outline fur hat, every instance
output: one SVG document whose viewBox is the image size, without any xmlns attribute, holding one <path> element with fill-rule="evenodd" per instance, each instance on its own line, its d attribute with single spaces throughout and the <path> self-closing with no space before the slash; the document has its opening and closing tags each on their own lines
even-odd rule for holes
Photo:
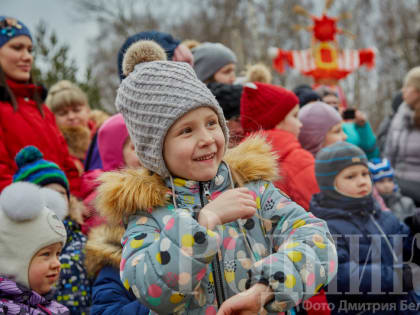
<svg viewBox="0 0 420 315">
<path fill-rule="evenodd" d="M 0 274 L 9 277 L 13 280 L 29 288 L 29 283 L 28 274 L 30 263 L 33 257 L 40 249 L 58 242 L 62 243 L 64 248 L 66 240 L 66 230 L 63 224 L 54 211 L 57 206 L 62 207 L 65 202 L 59 193 L 46 188 L 42 189 L 38 186 L 31 183 L 19 182 L 10 185 L 3 190 L 0 196 L 0 250 L 1 254 L 0 265 Z"/>
<path fill-rule="evenodd" d="M 13 182 L 25 181 L 36 184 L 40 186 L 44 186 L 53 183 L 59 184 L 65 188 L 69 198 L 70 194 L 69 183 L 65 174 L 57 164 L 43 159 L 43 154 L 34 146 L 26 146 L 17 153 L 15 159 L 18 169 L 13 178 Z"/>
<path fill-rule="evenodd" d="M 347 142 L 338 142 L 336 143 L 321 149 L 316 156 L 315 167 L 315 174 L 319 187 L 322 192 L 330 197 L 337 199 L 337 194 L 342 195 L 336 190 L 335 183 L 335 178 L 342 170 L 350 166 L 357 165 L 363 165 L 368 167 L 368 161 L 366 155 L 359 147 Z"/>
<path fill-rule="evenodd" d="M 220 43 L 214 43 L 206 42 L 199 45 L 192 49 L 192 53 L 194 57 L 194 69 L 199 79 L 204 82 L 209 79 L 219 70 L 226 65 L 232 63 L 236 64 L 237 61 L 236 56 L 231 49 Z"/>
<path fill-rule="evenodd" d="M 253 132 L 261 129 L 268 130 L 275 128 L 276 125 L 281 122 L 294 107 L 299 104 L 299 100 L 294 93 L 280 86 L 256 82 L 245 85 L 241 100 L 241 122 L 243 127 L 246 132 Z"/>
<path fill-rule="evenodd" d="M 123 70 L 123 62 L 124 56 L 129 47 L 136 42 L 142 40 L 150 40 L 154 41 L 161 46 L 164 50 L 167 56 L 167 60 L 172 60 L 173 55 L 176 48 L 180 43 L 180 41 L 173 38 L 170 34 L 162 32 L 154 31 L 144 31 L 128 37 L 120 49 L 118 53 L 118 71 L 121 82 L 126 76 Z"/>
<path fill-rule="evenodd" d="M 29 37 L 32 42 L 32 39 L 31 34 L 28 28 L 20 21 L 16 19 L 9 17 L 4 16 L 0 16 L 0 48 L 10 40 L 18 36 L 24 35 L 28 37 Z"/>
<path fill-rule="evenodd" d="M 342 117 L 336 109 L 326 103 L 320 102 L 314 102 L 303 107 L 299 112 L 298 117 L 302 124 L 302 126 L 298 137 L 299 141 L 304 149 L 309 151 L 315 156 L 322 146 L 326 135 L 331 128 L 342 121 Z"/>
<path fill-rule="evenodd" d="M 371 159 L 368 163 L 368 166 L 372 176 L 372 179 L 374 183 L 379 181 L 385 178 L 389 178 L 393 179 L 394 177 L 394 171 L 388 159 L 384 158 L 373 158 L 375 159 Z"/>
<path fill-rule="evenodd" d="M 122 81 L 118 90 L 116 101 L 116 107 L 122 114 L 138 157 L 143 166 L 165 178 L 170 175 L 163 157 L 163 148 L 164 140 L 169 129 L 177 120 L 190 111 L 200 107 L 209 107 L 215 111 L 218 116 L 221 127 L 224 134 L 226 143 L 228 143 L 228 131 L 222 109 L 209 89 L 199 80 L 191 67 L 188 63 L 167 61 L 165 52 L 159 45 L 152 41 L 140 41 L 130 46 L 124 57 L 123 65 L 124 73 L 127 77 Z"/>
<path fill-rule="evenodd" d="M 215 82 L 210 82 L 207 86 L 216 98 L 223 110 L 224 115 L 227 121 L 233 117 L 240 115 L 240 107 L 241 97 L 243 89 L 243 86 L 238 84 L 226 84 Z"/>
</svg>

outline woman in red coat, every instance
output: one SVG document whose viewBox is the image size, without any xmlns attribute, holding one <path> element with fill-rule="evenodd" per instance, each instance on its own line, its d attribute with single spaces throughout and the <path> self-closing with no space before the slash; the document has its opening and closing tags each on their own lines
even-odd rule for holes
<svg viewBox="0 0 420 315">
<path fill-rule="evenodd" d="M 64 170 L 70 182 L 72 193 L 77 194 L 80 187 L 80 179 L 76 168 L 69 154 L 66 143 L 55 122 L 54 114 L 41 102 L 46 93 L 43 88 L 33 84 L 31 78 L 31 71 L 33 62 L 32 49 L 32 38 L 28 28 L 21 22 L 12 18 L 0 16 L 0 191 L 12 182 L 12 177 L 17 169 L 14 159 L 16 154 L 24 147 L 30 145 L 36 146 L 44 155 L 45 159 L 55 162 Z"/>
</svg>

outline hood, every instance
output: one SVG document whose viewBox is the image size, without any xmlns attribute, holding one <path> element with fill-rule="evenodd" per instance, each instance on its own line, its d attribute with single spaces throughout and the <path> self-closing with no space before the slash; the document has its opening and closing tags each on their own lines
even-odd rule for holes
<svg viewBox="0 0 420 315">
<path fill-rule="evenodd" d="M 162 206 L 172 202 L 171 199 L 167 199 L 170 190 L 165 184 L 164 180 L 158 175 L 144 168 L 135 170 L 131 169 L 126 169 L 115 172 L 107 172 L 99 177 L 101 184 L 98 188 L 97 209 L 100 209 L 102 216 L 106 217 L 108 221 L 114 224 L 119 224 L 123 218 L 134 214 L 139 211 L 151 212 L 156 207 Z M 258 134 L 248 138 L 236 147 L 227 151 L 223 160 L 230 166 L 234 183 L 238 186 L 242 186 L 248 182 L 259 180 L 273 181 L 278 180 L 277 157 L 272 151 L 271 145 L 267 143 L 262 135 Z"/>
<path fill-rule="evenodd" d="M 106 266 L 110 266 L 119 270 L 122 252 L 121 239 L 125 231 L 123 227 L 119 225 L 111 226 L 113 225 L 105 224 L 94 228 L 90 231 L 88 240 L 85 247 L 86 256 L 85 260 L 85 264 L 88 274 L 95 276 L 100 270 Z"/>
<path fill-rule="evenodd" d="M 123 150 L 125 142 L 129 136 L 122 114 L 116 114 L 104 122 L 100 128 L 98 132 L 98 145 L 99 151 L 101 158 L 104 171 L 109 171 L 121 168 L 125 165 L 123 154 Z"/>
<path fill-rule="evenodd" d="M 365 216 L 369 214 L 374 214 L 381 211 L 371 195 L 361 198 L 354 198 L 346 197 L 346 199 L 339 200 L 333 199 L 326 195 L 322 192 L 313 195 L 311 200 L 309 209 L 315 216 L 325 220 L 336 218 L 340 218 L 349 219 L 355 216 Z"/>
</svg>

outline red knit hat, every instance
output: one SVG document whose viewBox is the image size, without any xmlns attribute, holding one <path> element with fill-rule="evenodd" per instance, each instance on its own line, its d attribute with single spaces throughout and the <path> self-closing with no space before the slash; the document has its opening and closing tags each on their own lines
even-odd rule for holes
<svg viewBox="0 0 420 315">
<path fill-rule="evenodd" d="M 244 88 L 241 99 L 241 111 L 240 115 L 241 119 L 241 124 L 246 132 L 251 132 L 261 130 L 259 129 L 268 130 L 273 129 L 277 124 L 281 122 L 294 107 L 299 104 L 299 100 L 294 93 L 282 87 L 270 84 L 256 82 L 251 85 L 247 84 Z"/>
</svg>

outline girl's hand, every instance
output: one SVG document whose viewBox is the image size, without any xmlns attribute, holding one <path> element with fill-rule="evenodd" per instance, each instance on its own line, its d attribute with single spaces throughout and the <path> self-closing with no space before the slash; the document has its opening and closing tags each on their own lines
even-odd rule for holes
<svg viewBox="0 0 420 315">
<path fill-rule="evenodd" d="M 356 110 L 355 114 L 355 118 L 354 122 L 358 125 L 360 126 L 364 126 L 366 123 L 367 119 L 366 114 L 358 110 Z"/>
<path fill-rule="evenodd" d="M 271 289 L 267 286 L 263 284 L 255 284 L 251 288 L 228 299 L 223 303 L 218 312 L 217 315 L 241 315 L 262 314 L 266 314 L 264 307 L 265 304 L 272 299 L 273 293 Z"/>
<path fill-rule="evenodd" d="M 222 224 L 234 221 L 238 219 L 246 219 L 252 217 L 256 211 L 256 203 L 248 188 L 236 188 L 225 191 L 213 200 L 203 208 L 202 208 L 198 217 L 198 222 L 209 229 L 214 229 L 216 225 Z"/>
</svg>

